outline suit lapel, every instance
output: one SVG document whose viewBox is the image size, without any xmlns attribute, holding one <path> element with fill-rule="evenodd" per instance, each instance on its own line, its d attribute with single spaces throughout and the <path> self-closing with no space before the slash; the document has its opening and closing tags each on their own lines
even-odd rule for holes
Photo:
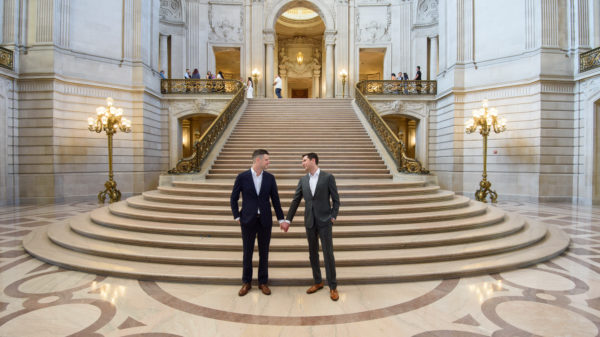
<svg viewBox="0 0 600 337">
<path fill-rule="evenodd" d="M 310 179 L 310 175 L 308 174 L 303 177 L 303 190 L 305 191 L 302 193 L 308 197 L 309 195 L 312 199 L 312 195 L 311 193 L 309 179 Z"/>
<path fill-rule="evenodd" d="M 262 180 L 261 185 L 258 196 L 262 195 L 265 190 L 266 186 L 265 188 L 267 182 L 267 178 L 265 173 L 263 170 L 262 175 Z"/>
</svg>

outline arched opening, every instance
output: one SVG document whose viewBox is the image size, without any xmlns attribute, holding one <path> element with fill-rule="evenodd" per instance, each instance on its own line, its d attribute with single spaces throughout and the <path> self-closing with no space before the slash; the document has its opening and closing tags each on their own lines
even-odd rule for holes
<svg viewBox="0 0 600 337">
<path fill-rule="evenodd" d="M 199 139 L 208 128 L 216 117 L 215 115 L 209 114 L 198 114 L 194 115 L 189 115 L 180 119 L 181 131 L 182 157 L 190 157 L 194 151 L 194 143 Z"/>
<path fill-rule="evenodd" d="M 419 124 L 419 119 L 412 117 L 404 115 L 399 115 L 394 114 L 382 116 L 384 120 L 393 132 L 397 135 L 399 139 L 403 141 L 406 147 L 406 153 L 408 157 L 415 158 L 416 156 L 417 129 Z"/>
<path fill-rule="evenodd" d="M 277 51 L 276 68 L 282 80 L 282 97 L 303 98 L 313 98 L 322 97 L 322 72 L 324 43 L 323 38 L 325 30 L 324 22 L 317 12 L 309 8 L 303 7 L 293 7 L 282 13 L 277 19 L 275 26 L 276 41 L 275 46 Z"/>
</svg>

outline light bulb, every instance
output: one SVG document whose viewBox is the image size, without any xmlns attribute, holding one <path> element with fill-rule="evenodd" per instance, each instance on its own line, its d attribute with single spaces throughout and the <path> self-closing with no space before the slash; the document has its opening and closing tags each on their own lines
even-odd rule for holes
<svg viewBox="0 0 600 337">
<path fill-rule="evenodd" d="M 109 113 L 113 115 L 115 115 L 117 110 L 114 106 L 110 106 Z"/>
<path fill-rule="evenodd" d="M 108 121 L 108 118 L 105 116 L 104 115 L 101 119 L 103 125 L 106 125 Z"/>
<path fill-rule="evenodd" d="M 101 115 L 104 114 L 105 110 L 105 108 L 103 107 L 99 107 L 96 109 L 97 115 Z"/>
<path fill-rule="evenodd" d="M 106 100 L 108 106 L 112 106 L 114 101 L 113 100 L 111 97 L 108 97 Z"/>
<path fill-rule="evenodd" d="M 485 98 L 482 102 L 482 106 L 483 108 L 487 108 L 488 106 L 488 100 L 486 99 Z"/>
<path fill-rule="evenodd" d="M 91 117 L 89 117 L 88 120 L 88 125 L 91 125 L 89 126 L 93 125 L 94 121 L 95 120 Z"/>
<path fill-rule="evenodd" d="M 118 108 L 116 111 L 116 116 L 121 116 L 123 114 L 123 110 L 122 108 Z"/>
</svg>

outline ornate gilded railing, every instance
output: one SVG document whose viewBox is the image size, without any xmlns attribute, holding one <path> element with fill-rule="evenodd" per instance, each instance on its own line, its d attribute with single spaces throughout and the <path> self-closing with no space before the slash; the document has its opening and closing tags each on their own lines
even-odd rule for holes
<svg viewBox="0 0 600 337">
<path fill-rule="evenodd" d="M 355 100 L 358 106 L 365 116 L 390 154 L 396 162 L 399 171 L 406 173 L 429 174 L 429 171 L 425 169 L 419 161 L 406 155 L 406 148 L 404 142 L 395 135 L 387 124 L 368 101 L 361 89 L 363 82 L 356 83 Z"/>
<path fill-rule="evenodd" d="M 584 72 L 595 68 L 600 67 L 600 47 L 581 54 L 580 53 L 579 64 L 579 72 Z"/>
<path fill-rule="evenodd" d="M 0 67 L 6 68 L 12 70 L 14 69 L 14 62 L 13 51 L 2 47 L 0 47 Z"/>
<path fill-rule="evenodd" d="M 243 104 L 245 92 L 243 84 L 236 80 L 238 84 L 234 86 L 238 88 L 233 97 L 211 124 L 198 141 L 194 143 L 195 152 L 189 157 L 180 159 L 174 168 L 168 171 L 169 174 L 177 174 L 196 173 L 200 171 L 203 162 L 213 147 L 236 114 L 242 104 Z"/>
<path fill-rule="evenodd" d="M 429 95 L 437 93 L 437 81 L 427 81 L 405 80 L 365 80 L 359 82 L 357 85 L 360 91 L 365 95 L 421 95 L 425 94 Z"/>
<path fill-rule="evenodd" d="M 164 94 L 199 94 L 197 93 L 206 94 L 232 94 L 237 92 L 243 85 L 240 81 L 234 80 L 226 80 L 216 79 L 212 80 L 200 79 L 163 79 L 161 82 L 161 92 Z"/>
</svg>

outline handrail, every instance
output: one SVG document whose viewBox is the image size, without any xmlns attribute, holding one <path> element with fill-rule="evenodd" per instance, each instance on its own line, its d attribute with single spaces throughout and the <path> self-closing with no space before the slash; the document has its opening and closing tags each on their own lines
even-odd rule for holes
<svg viewBox="0 0 600 337">
<path fill-rule="evenodd" d="M 161 79 L 161 93 L 166 94 L 235 94 L 243 85 L 243 83 L 237 80 L 232 80 L 214 79 L 210 80 L 204 79 Z"/>
<path fill-rule="evenodd" d="M 238 89 L 234 96 L 223 109 L 200 138 L 199 140 L 194 143 L 195 152 L 189 157 L 180 159 L 174 168 L 168 171 L 169 174 L 180 174 L 195 173 L 199 172 L 204 161 L 213 147 L 236 114 L 240 107 L 244 101 L 245 92 L 243 84 L 239 81 L 234 81 L 238 83 L 234 86 Z"/>
<path fill-rule="evenodd" d="M 2 47 L 0 47 L 0 67 L 6 68 L 12 70 L 14 70 L 14 55 L 12 50 Z"/>
<path fill-rule="evenodd" d="M 359 81 L 355 87 L 355 100 L 358 106 L 365 116 L 390 154 L 395 159 L 399 172 L 422 174 L 429 174 L 429 171 L 423 167 L 419 161 L 406 155 L 406 148 L 404 142 L 395 135 L 387 124 L 368 101 L 366 97 L 361 90 L 365 81 Z"/>
<path fill-rule="evenodd" d="M 584 72 L 595 68 L 600 67 L 600 46 L 587 52 L 580 54 L 579 63 L 579 72 Z"/>
<path fill-rule="evenodd" d="M 363 94 L 368 95 L 433 95 L 437 94 L 437 81 L 423 80 L 425 81 L 417 80 L 364 80 L 359 82 L 360 86 L 359 88 Z"/>
</svg>

